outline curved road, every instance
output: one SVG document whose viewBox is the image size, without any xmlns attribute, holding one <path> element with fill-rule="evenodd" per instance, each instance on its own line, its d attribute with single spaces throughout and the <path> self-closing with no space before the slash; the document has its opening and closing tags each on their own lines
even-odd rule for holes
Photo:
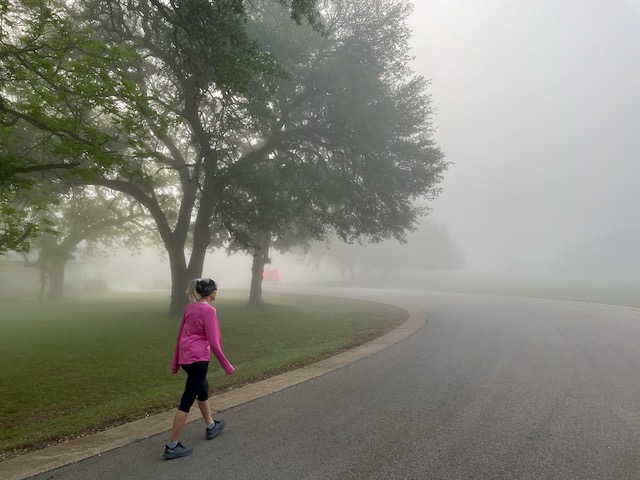
<svg viewBox="0 0 640 480">
<path fill-rule="evenodd" d="M 35 477 L 50 479 L 219 479 L 223 480 L 380 479 L 546 479 L 613 480 L 640 479 L 640 310 L 562 301 L 455 294 L 352 290 L 349 295 L 420 307 L 429 313 L 429 323 L 414 335 L 368 358 L 312 380 L 224 412 L 227 430 L 214 441 L 204 441 L 200 421 L 189 425 L 183 439 L 196 448 L 192 456 L 167 462 L 161 458 L 165 434 Z"/>
</svg>

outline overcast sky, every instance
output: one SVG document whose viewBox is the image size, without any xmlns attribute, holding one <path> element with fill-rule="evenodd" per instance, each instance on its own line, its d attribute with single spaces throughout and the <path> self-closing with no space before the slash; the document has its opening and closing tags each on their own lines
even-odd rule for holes
<svg viewBox="0 0 640 480">
<path fill-rule="evenodd" d="M 436 110 L 436 139 L 452 165 L 446 174 L 441 197 L 433 204 L 432 218 L 446 225 L 465 256 L 469 269 L 501 274 L 519 273 L 555 262 L 566 249 L 611 234 L 640 228 L 640 0 L 416 0 L 412 19 L 415 71 L 432 80 L 431 92 Z"/>
</svg>

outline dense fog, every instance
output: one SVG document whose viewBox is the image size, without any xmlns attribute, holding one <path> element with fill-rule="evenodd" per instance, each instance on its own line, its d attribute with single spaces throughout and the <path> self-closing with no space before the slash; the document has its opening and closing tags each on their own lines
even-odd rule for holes
<svg viewBox="0 0 640 480">
<path fill-rule="evenodd" d="M 433 204 L 433 218 L 445 224 L 465 256 L 467 271 L 477 274 L 623 280 L 637 279 L 640 263 L 637 247 L 640 237 L 640 198 L 639 179 L 640 73 L 640 2 L 634 0 L 593 1 L 509 0 L 433 0 L 415 3 L 413 19 L 416 70 L 432 80 L 432 94 L 436 109 L 437 139 L 452 165 L 444 178 L 442 197 Z"/>
<path fill-rule="evenodd" d="M 451 164 L 443 179 L 441 196 L 427 205 L 432 211 L 403 247 L 393 240 L 374 247 L 341 245 L 336 239 L 315 245 L 308 254 L 272 252 L 272 268 L 281 272 L 280 284 L 308 283 L 331 284 L 350 282 L 376 286 L 452 288 L 456 280 L 509 279 L 551 283 L 574 282 L 638 282 L 640 269 L 640 209 L 639 167 L 640 85 L 640 0 L 582 1 L 524 0 L 516 3 L 508 0 L 431 0 L 417 2 L 411 19 L 414 71 L 431 80 L 435 132 L 434 138 Z M 111 258 L 87 258 L 79 254 L 67 271 L 67 281 L 71 286 L 87 282 L 103 281 L 110 290 L 169 289 L 169 265 L 162 253 L 146 249 L 136 255 L 123 251 Z M 222 287 L 249 287 L 251 258 L 239 254 L 229 257 L 221 250 L 207 256 L 204 273 L 217 279 Z"/>
</svg>

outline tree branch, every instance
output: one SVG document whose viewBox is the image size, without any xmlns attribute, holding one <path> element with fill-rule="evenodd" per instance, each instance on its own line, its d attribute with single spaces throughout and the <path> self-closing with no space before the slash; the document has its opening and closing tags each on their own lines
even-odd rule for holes
<svg viewBox="0 0 640 480">
<path fill-rule="evenodd" d="M 165 215 L 157 201 L 135 185 L 125 181 L 101 178 L 87 183 L 103 186 L 130 195 L 146 208 L 147 208 L 156 222 L 161 238 L 166 242 L 170 242 L 173 234 L 171 228 Z"/>
</svg>

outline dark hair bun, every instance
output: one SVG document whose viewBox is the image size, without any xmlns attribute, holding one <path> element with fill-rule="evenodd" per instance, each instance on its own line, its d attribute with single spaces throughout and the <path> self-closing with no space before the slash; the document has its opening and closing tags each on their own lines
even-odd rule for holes
<svg viewBox="0 0 640 480">
<path fill-rule="evenodd" d="M 206 297 L 210 295 L 215 291 L 217 291 L 217 285 L 215 281 L 209 278 L 200 278 L 196 283 L 196 292 L 202 297 Z"/>
</svg>

